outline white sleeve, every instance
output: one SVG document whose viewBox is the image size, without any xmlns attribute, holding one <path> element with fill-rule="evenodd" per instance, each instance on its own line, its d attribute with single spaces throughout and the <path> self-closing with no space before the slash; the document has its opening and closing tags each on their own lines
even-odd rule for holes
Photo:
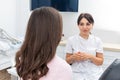
<svg viewBox="0 0 120 80">
<path fill-rule="evenodd" d="M 65 49 L 65 53 L 71 53 L 72 54 L 73 53 L 72 46 L 72 41 L 69 39 L 68 38 Z"/>
<path fill-rule="evenodd" d="M 103 44 L 101 40 L 101 39 L 98 38 L 97 41 L 97 47 L 96 52 L 104 53 L 103 52 Z"/>
</svg>

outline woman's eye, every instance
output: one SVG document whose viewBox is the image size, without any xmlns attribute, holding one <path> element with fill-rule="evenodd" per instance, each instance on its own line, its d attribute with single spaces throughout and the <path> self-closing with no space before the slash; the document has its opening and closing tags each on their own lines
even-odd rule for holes
<svg viewBox="0 0 120 80">
<path fill-rule="evenodd" d="M 83 26 L 84 24 L 85 23 L 80 23 L 80 26 Z"/>
<path fill-rule="evenodd" d="M 87 24 L 81 23 L 80 22 L 80 26 L 85 26 L 83 25 L 90 26 L 90 23 L 85 23 Z"/>
<path fill-rule="evenodd" d="M 91 24 L 89 23 L 85 24 L 88 26 Z"/>
</svg>

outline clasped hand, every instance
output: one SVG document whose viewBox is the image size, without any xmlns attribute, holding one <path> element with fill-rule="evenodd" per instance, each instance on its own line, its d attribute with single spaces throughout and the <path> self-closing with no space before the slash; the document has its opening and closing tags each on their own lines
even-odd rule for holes
<svg viewBox="0 0 120 80">
<path fill-rule="evenodd" d="M 74 53 L 72 57 L 73 57 L 75 61 L 81 61 L 89 59 L 90 56 L 88 56 L 90 55 L 84 52 L 76 52 L 78 53 Z"/>
</svg>

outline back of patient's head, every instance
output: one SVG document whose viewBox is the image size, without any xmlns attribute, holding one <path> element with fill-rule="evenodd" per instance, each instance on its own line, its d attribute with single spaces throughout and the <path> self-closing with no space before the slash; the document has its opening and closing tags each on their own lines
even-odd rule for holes
<svg viewBox="0 0 120 80">
<path fill-rule="evenodd" d="M 17 53 L 16 58 L 16 65 L 17 71 L 19 76 L 23 78 L 23 80 L 28 80 L 26 79 L 31 78 L 31 80 L 37 80 L 41 77 L 47 74 L 48 70 L 47 63 L 54 57 L 56 50 L 57 47 L 61 39 L 62 31 L 62 18 L 58 11 L 56 9 L 49 7 L 42 7 L 34 10 L 33 11 L 29 19 L 26 32 L 25 39 L 21 48 Z M 41 74 L 38 75 L 38 74 L 39 70 Z"/>
</svg>

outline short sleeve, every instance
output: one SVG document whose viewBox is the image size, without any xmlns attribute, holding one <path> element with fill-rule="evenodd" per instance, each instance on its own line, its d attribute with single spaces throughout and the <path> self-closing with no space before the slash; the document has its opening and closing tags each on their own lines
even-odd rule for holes
<svg viewBox="0 0 120 80">
<path fill-rule="evenodd" d="M 73 53 L 72 48 L 72 42 L 69 38 L 66 43 L 65 52 L 66 53 L 71 53 L 72 54 Z"/>
<path fill-rule="evenodd" d="M 97 47 L 96 52 L 103 53 L 103 41 L 102 43 L 101 39 L 97 38 Z"/>
</svg>

